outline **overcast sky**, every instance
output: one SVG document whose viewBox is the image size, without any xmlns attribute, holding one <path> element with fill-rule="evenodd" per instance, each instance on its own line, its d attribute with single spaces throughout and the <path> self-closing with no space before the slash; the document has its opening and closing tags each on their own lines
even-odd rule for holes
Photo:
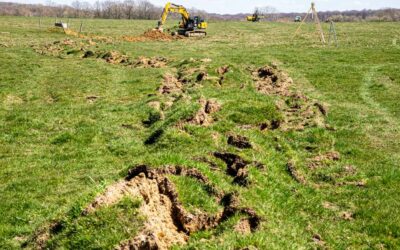
<svg viewBox="0 0 400 250">
<path fill-rule="evenodd" d="M 211 12 L 223 14 L 227 13 L 231 14 L 238 13 L 245 13 L 252 12 L 255 7 L 269 6 L 273 6 L 281 12 L 306 12 L 310 5 L 311 0 L 173 0 L 172 2 L 183 5 L 189 8 L 193 7 Z M 373 9 L 378 9 L 387 7 L 400 8 L 400 0 L 315 0 L 317 10 L 350 10 Z M 38 3 L 46 3 L 46 0 L 0 0 L 0 2 Z M 164 5 L 168 0 L 149 0 L 154 4 L 160 6 Z M 74 0 L 51 0 L 54 2 L 61 4 L 70 4 Z M 84 0 L 93 3 L 97 0 Z"/>
</svg>

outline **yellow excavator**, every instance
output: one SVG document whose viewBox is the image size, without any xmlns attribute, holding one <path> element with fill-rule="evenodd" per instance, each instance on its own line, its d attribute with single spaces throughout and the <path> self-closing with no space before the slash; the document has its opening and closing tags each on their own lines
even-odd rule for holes
<svg viewBox="0 0 400 250">
<path fill-rule="evenodd" d="M 205 30 L 208 26 L 208 23 L 204 21 L 205 20 L 198 16 L 191 18 L 189 13 L 184 6 L 178 5 L 169 2 L 165 5 L 160 21 L 159 19 L 158 25 L 156 29 L 163 32 L 163 26 L 167 19 L 169 13 L 179 13 L 182 17 L 182 21 L 179 23 L 179 27 L 178 31 L 173 33 L 175 36 L 176 34 L 183 35 L 189 37 L 195 37 L 206 36 L 207 34 Z"/>
<path fill-rule="evenodd" d="M 253 15 L 251 16 L 247 16 L 247 21 L 254 22 L 259 22 L 262 18 L 266 18 L 265 17 L 260 15 L 258 11 L 255 11 Z"/>
</svg>

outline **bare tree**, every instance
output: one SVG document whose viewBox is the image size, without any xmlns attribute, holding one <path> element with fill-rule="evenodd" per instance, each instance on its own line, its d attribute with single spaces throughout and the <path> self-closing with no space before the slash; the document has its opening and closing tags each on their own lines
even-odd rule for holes
<svg viewBox="0 0 400 250">
<path fill-rule="evenodd" d="M 81 13 L 81 2 L 79 0 L 75 0 L 77 1 L 72 2 L 71 6 L 75 9 L 75 13 L 74 16 L 75 17 L 79 18 Z"/>
<path fill-rule="evenodd" d="M 124 3 L 124 7 L 125 17 L 128 19 L 132 19 L 134 10 L 135 8 L 135 2 L 132 0 L 125 0 Z"/>
</svg>

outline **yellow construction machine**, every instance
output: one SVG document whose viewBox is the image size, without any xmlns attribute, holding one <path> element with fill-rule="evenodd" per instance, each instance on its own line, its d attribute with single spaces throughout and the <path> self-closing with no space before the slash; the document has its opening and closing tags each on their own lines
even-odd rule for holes
<svg viewBox="0 0 400 250">
<path fill-rule="evenodd" d="M 260 15 L 258 11 L 254 11 L 256 12 L 251 16 L 247 16 L 247 21 L 255 22 L 259 22 L 262 18 L 266 18 L 265 17 Z"/>
<path fill-rule="evenodd" d="M 189 37 L 193 37 L 206 36 L 207 34 L 205 30 L 208 26 L 208 23 L 204 21 L 205 20 L 198 16 L 191 18 L 189 13 L 184 6 L 178 5 L 169 2 L 165 5 L 160 21 L 159 19 L 158 25 L 156 29 L 163 32 L 163 26 L 167 19 L 169 13 L 179 13 L 182 18 L 181 22 L 179 23 L 179 27 L 178 31 L 172 34 L 176 34 L 183 35 Z"/>
</svg>

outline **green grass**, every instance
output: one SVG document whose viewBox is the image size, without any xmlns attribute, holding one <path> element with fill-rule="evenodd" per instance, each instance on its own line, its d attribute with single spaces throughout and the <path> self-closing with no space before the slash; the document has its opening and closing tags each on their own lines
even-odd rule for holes
<svg viewBox="0 0 400 250">
<path fill-rule="evenodd" d="M 398 23 L 338 23 L 339 48 L 319 45 L 313 26 L 304 26 L 301 36 L 292 39 L 297 24 L 230 22 L 211 22 L 207 37 L 203 39 L 185 39 L 169 42 L 125 42 L 118 39 L 112 43 L 98 43 L 99 50 L 118 50 L 133 58 L 140 56 L 164 56 L 172 61 L 165 69 L 143 69 L 112 65 L 96 59 L 84 59 L 71 55 L 62 58 L 39 55 L 30 47 L 65 39 L 64 34 L 48 32 L 52 19 L 45 20 L 40 30 L 36 18 L 0 17 L 0 45 L 0 62 L 0 242 L 1 247 L 16 249 L 38 229 L 55 219 L 68 217 L 71 210 L 83 201 L 87 203 L 108 184 L 120 179 L 133 164 L 147 164 L 158 167 L 173 164 L 197 168 L 222 190 L 238 192 L 242 203 L 254 209 L 265 219 L 258 231 L 245 237 L 232 231 L 235 217 L 213 230 L 196 233 L 184 248 L 231 249 L 253 246 L 263 249 L 292 249 L 317 247 L 311 238 L 317 232 L 331 249 L 400 248 L 400 226 L 399 197 L 400 181 L 400 108 L 398 102 L 400 95 L 400 46 L 392 43 L 400 37 Z M 248 67 L 259 67 L 273 62 L 288 72 L 295 82 L 295 88 L 312 98 L 329 105 L 328 122 L 336 131 L 314 128 L 299 132 L 241 130 L 238 125 L 255 124 L 282 116 L 274 106 L 274 98 L 256 92 Z M 124 216 L 127 207 L 116 205 L 90 217 L 70 221 L 65 232 L 51 240 L 53 246 L 70 249 L 81 243 L 88 248 L 111 248 L 129 235 L 134 235 L 141 224 L 135 213 L 136 205 Z M 162 97 L 154 96 L 165 72 L 175 73 L 183 66 L 195 67 L 198 63 L 190 63 L 190 59 L 209 58 L 213 61 L 204 65 L 210 76 L 216 77 L 216 68 L 228 64 L 232 70 L 225 75 L 224 85 L 218 86 L 212 79 L 192 88 L 187 93 L 193 100 L 179 100 L 164 117 L 147 128 L 143 123 L 153 111 L 147 107 L 146 102 Z M 195 158 L 216 151 L 228 151 L 238 153 L 247 159 L 260 161 L 267 166 L 266 171 L 250 168 L 251 187 L 245 188 L 232 184 L 232 179 L 222 171 L 212 172 L 205 163 L 196 162 Z M 113 37 L 140 34 L 156 25 L 153 21 L 85 20 L 84 32 Z M 219 120 L 207 128 L 188 125 L 182 131 L 175 126 L 180 120 L 193 114 L 199 106 L 195 103 L 201 96 L 218 99 L 223 108 L 214 116 Z M 214 211 L 219 208 L 195 181 L 178 178 L 177 185 L 183 203 L 190 210 Z M 334 149 L 341 153 L 341 160 L 314 173 L 306 167 L 306 159 Z M 346 181 L 367 180 L 367 187 L 329 185 L 345 165 L 356 165 L 357 175 L 340 179 Z M 301 173 L 312 183 L 324 183 L 331 186 L 318 188 L 296 183 L 286 172 L 286 162 L 296 158 Z M 247 136 L 254 145 L 254 150 L 238 150 L 226 144 L 226 135 L 232 132 Z M 154 144 L 143 144 L 156 130 L 163 131 Z M 339 216 L 342 211 L 351 211 L 355 218 L 348 222 Z M 323 208 L 324 201 L 336 204 L 338 212 Z M 92 104 L 85 98 L 91 95 L 100 97 Z M 73 29 L 79 27 L 79 20 L 71 20 Z M 215 160 L 223 171 L 225 164 Z M 312 145 L 313 151 L 304 150 Z"/>
</svg>

